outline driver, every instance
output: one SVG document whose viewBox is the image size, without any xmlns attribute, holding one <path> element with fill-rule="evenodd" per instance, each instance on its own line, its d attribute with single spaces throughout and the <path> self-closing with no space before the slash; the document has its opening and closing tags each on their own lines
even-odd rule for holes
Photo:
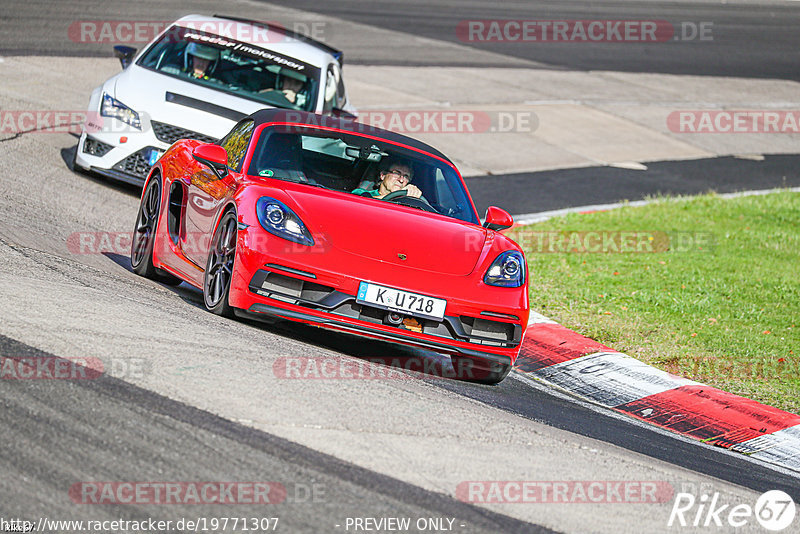
<svg viewBox="0 0 800 534">
<path fill-rule="evenodd" d="M 374 198 L 382 198 L 391 193 L 396 191 L 405 190 L 409 197 L 419 198 L 423 195 L 420 189 L 410 183 L 413 178 L 413 170 L 410 164 L 402 161 L 399 161 L 388 164 L 380 173 L 380 181 L 375 189 L 371 190 L 361 189 L 355 189 L 352 193 L 364 196 L 368 195 Z"/>
<path fill-rule="evenodd" d="M 212 47 L 192 42 L 187 46 L 185 54 L 186 68 L 191 77 L 208 80 L 212 76 L 220 57 L 220 51 Z"/>
<path fill-rule="evenodd" d="M 306 101 L 306 96 L 304 89 L 306 80 L 305 76 L 293 72 L 287 69 L 282 70 L 279 83 L 280 89 L 268 88 L 260 92 L 280 91 L 291 104 L 301 107 L 305 105 Z"/>
</svg>

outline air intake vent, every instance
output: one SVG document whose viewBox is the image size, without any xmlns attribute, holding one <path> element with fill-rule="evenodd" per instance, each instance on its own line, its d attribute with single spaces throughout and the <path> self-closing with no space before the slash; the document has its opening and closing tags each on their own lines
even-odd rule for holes
<svg viewBox="0 0 800 534">
<path fill-rule="evenodd" d="M 193 139 L 198 140 L 204 143 L 211 143 L 216 141 L 216 139 L 206 135 L 183 128 L 155 121 L 151 121 L 155 136 L 161 141 L 171 144 L 180 139 Z"/>
</svg>

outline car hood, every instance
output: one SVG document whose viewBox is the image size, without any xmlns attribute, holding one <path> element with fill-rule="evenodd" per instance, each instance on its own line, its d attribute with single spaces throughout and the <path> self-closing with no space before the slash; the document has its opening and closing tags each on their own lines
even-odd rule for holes
<svg viewBox="0 0 800 534">
<path fill-rule="evenodd" d="M 177 126 L 217 138 L 223 138 L 240 118 L 269 106 L 242 98 L 237 97 L 146 69 L 133 64 L 113 79 L 113 89 L 112 96 L 142 115 L 143 128 L 148 128 L 152 120 Z M 171 101 L 167 99 L 167 93 L 172 93 Z"/>
<path fill-rule="evenodd" d="M 487 236 L 487 229 L 455 219 L 423 212 L 416 209 L 374 199 L 362 198 L 345 194 L 322 192 L 316 189 L 303 187 L 287 192 L 298 207 L 298 214 L 304 221 L 316 240 L 350 254 L 415 269 L 449 275 L 466 276 L 472 272 L 480 258 Z"/>
</svg>

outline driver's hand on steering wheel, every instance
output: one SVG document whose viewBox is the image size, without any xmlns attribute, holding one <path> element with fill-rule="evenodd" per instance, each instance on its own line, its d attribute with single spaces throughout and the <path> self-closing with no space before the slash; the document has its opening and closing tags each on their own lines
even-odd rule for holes
<svg viewBox="0 0 800 534">
<path fill-rule="evenodd" d="M 289 102 L 294 103 L 296 103 L 295 102 L 297 98 L 297 93 L 294 91 L 290 89 L 284 89 L 280 92 L 282 92 Z"/>
<path fill-rule="evenodd" d="M 410 197 L 419 198 L 423 195 L 422 194 L 421 190 L 416 186 L 411 184 L 409 184 L 404 188 L 407 192 L 407 196 Z"/>
</svg>

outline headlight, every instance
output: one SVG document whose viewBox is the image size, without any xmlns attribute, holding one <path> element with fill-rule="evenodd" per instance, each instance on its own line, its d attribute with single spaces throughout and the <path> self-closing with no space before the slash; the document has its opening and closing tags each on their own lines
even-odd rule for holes
<svg viewBox="0 0 800 534">
<path fill-rule="evenodd" d="M 279 237 L 295 242 L 309 246 L 313 246 L 315 243 L 310 233 L 302 221 L 293 211 L 280 201 L 269 197 L 262 197 L 257 201 L 256 210 L 258 219 L 262 227 L 267 231 Z"/>
<path fill-rule="evenodd" d="M 489 285 L 505 287 L 521 287 L 525 282 L 525 263 L 522 254 L 516 251 L 507 251 L 500 254 L 492 263 L 484 277 L 484 282 Z"/>
<path fill-rule="evenodd" d="M 101 116 L 115 118 L 132 126 L 138 129 L 141 129 L 139 114 L 117 100 L 107 94 L 103 94 L 101 106 Z"/>
</svg>

